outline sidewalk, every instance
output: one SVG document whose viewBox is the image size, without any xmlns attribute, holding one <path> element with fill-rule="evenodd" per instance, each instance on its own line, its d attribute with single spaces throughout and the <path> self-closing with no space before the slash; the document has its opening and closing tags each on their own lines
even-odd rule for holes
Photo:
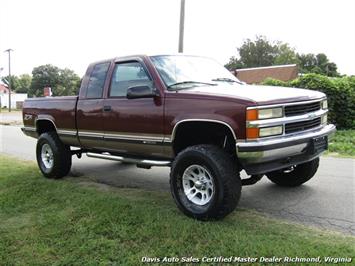
<svg viewBox="0 0 355 266">
<path fill-rule="evenodd" d="M 22 111 L 13 111 L 9 113 L 7 110 L 1 110 L 0 115 L 0 125 L 21 125 L 23 124 L 22 117 Z"/>
</svg>

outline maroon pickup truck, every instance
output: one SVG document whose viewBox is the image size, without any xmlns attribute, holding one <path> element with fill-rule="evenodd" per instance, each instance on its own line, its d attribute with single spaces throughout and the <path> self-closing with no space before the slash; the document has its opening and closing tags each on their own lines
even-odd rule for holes
<svg viewBox="0 0 355 266">
<path fill-rule="evenodd" d="M 83 152 L 89 157 L 121 161 L 135 164 L 139 167 L 148 168 L 155 166 L 171 166 L 170 183 L 172 196 L 180 210 L 188 216 L 203 220 L 222 218 L 234 210 L 240 198 L 242 186 L 257 183 L 264 175 L 279 186 L 298 186 L 310 180 L 317 171 L 320 154 L 327 149 L 328 139 L 335 131 L 335 126 L 327 123 L 327 97 L 320 92 L 301 89 L 247 85 L 242 83 L 223 67 L 210 58 L 181 55 L 165 55 L 151 56 L 139 55 L 111 59 L 90 64 L 83 78 L 78 96 L 62 97 L 33 98 L 25 101 L 23 112 L 24 125 L 22 129 L 25 134 L 38 139 L 36 150 L 38 165 L 44 176 L 50 178 L 60 178 L 69 174 L 74 154 L 80 158 Z M 243 169 L 250 177 L 242 180 L 239 175 Z"/>
</svg>

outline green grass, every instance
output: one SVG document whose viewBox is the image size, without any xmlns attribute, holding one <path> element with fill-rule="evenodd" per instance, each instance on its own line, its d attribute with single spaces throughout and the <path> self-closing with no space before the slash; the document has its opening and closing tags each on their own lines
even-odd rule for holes
<svg viewBox="0 0 355 266">
<path fill-rule="evenodd" d="M 327 154 L 330 155 L 337 155 L 349 157 L 355 157 L 355 130 L 337 130 L 334 137 L 329 144 L 329 150 Z"/>
<path fill-rule="evenodd" d="M 200 222 L 186 217 L 178 211 L 169 194 L 165 192 L 152 192 L 136 189 L 122 189 L 99 185 L 85 178 L 67 178 L 63 180 L 49 180 L 42 177 L 35 164 L 0 155 L 0 265 L 7 265 L 139 265 L 141 257 L 188 256 L 200 257 L 207 256 L 239 256 L 243 257 L 252 256 L 283 256 L 315 257 L 319 256 L 350 257 L 355 255 L 355 237 L 284 222 L 269 218 L 252 211 L 240 209 L 219 222 Z"/>
<path fill-rule="evenodd" d="M 10 113 L 8 108 L 0 108 L 0 114 L 2 112 L 6 113 Z M 11 111 L 12 112 L 22 112 L 22 109 L 16 109 L 12 108 Z"/>
</svg>

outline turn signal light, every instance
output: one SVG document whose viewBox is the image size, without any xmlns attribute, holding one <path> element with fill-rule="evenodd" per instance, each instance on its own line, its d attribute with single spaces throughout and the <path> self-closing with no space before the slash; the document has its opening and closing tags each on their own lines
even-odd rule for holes
<svg viewBox="0 0 355 266">
<path fill-rule="evenodd" d="M 254 139 L 259 138 L 259 128 L 247 128 L 246 131 L 246 137 L 249 139 Z"/>
<path fill-rule="evenodd" d="M 258 110 L 256 109 L 249 109 L 251 110 L 247 110 L 246 113 L 246 120 L 248 121 L 257 120 L 258 118 Z"/>
</svg>

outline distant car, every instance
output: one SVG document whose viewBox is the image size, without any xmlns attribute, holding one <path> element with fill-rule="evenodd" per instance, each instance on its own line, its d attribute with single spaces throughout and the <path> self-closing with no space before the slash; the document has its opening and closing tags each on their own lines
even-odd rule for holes
<svg viewBox="0 0 355 266">
<path fill-rule="evenodd" d="M 180 210 L 188 216 L 201 220 L 218 219 L 224 217 L 235 209 L 240 198 L 242 185 L 255 184 L 264 174 L 273 182 L 282 186 L 299 186 L 313 177 L 317 170 L 321 153 L 327 149 L 328 137 L 335 132 L 335 126 L 327 123 L 327 100 L 324 93 L 302 89 L 245 85 L 212 59 L 202 57 L 182 55 L 167 55 L 149 56 L 140 55 L 123 57 L 97 62 L 90 65 L 82 81 L 79 96 L 38 98 L 25 100 L 23 112 L 24 126 L 22 130 L 27 135 L 37 138 L 37 161 L 42 174 L 49 178 L 61 178 L 70 172 L 72 155 L 85 153 L 91 157 L 134 163 L 139 167 L 148 168 L 152 166 L 171 166 L 170 184 L 172 194 Z M 252 177 L 242 180 L 239 174 L 243 170 Z"/>
</svg>

